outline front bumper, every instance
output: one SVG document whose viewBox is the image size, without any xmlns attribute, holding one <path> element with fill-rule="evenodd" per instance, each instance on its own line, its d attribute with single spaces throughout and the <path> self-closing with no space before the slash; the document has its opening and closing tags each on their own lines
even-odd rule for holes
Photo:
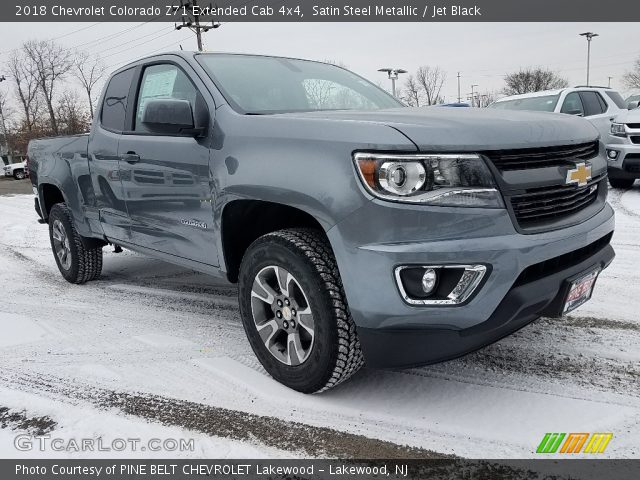
<svg viewBox="0 0 640 480">
<path fill-rule="evenodd" d="M 611 137 L 610 143 L 606 145 L 607 152 L 612 151 L 618 152 L 616 159 L 607 158 L 609 176 L 613 178 L 640 178 L 640 144 L 631 144 L 628 138 Z"/>
<path fill-rule="evenodd" d="M 380 368 L 394 368 L 418 366 L 452 359 L 466 354 L 490 344 L 518 330 L 541 316 L 557 317 L 561 309 L 566 295 L 567 279 L 597 267 L 606 268 L 614 258 L 614 252 L 612 246 L 607 244 L 583 261 L 537 280 L 514 286 L 500 303 L 489 319 L 475 326 L 460 330 L 448 329 L 381 329 L 359 328 L 358 335 L 369 366 Z"/>
<path fill-rule="evenodd" d="M 529 235 L 517 234 L 506 210 L 450 208 L 398 205 L 374 201 L 338 224 L 328 232 L 338 263 L 351 313 L 357 326 L 366 361 L 370 365 L 380 367 L 403 367 L 432 363 L 457 357 L 495 341 L 541 316 L 554 314 L 565 279 L 594 266 L 606 267 L 614 257 L 613 250 L 608 244 L 571 264 L 564 263 L 562 270 L 520 284 L 516 284 L 528 267 L 562 256 L 566 257 L 610 235 L 614 228 L 614 212 L 607 203 L 599 213 L 583 223 L 559 230 Z M 406 304 L 400 295 L 393 274 L 395 266 L 413 264 L 490 264 L 490 273 L 473 297 L 462 306 L 418 306 Z"/>
</svg>

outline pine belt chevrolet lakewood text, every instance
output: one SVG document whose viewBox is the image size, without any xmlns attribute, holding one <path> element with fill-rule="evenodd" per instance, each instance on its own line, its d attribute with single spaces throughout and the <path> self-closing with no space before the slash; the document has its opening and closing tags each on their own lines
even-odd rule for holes
<svg viewBox="0 0 640 480">
<path fill-rule="evenodd" d="M 498 340 L 539 317 L 564 315 L 589 299 L 598 274 L 613 260 L 614 211 L 607 203 L 607 165 L 604 148 L 593 125 L 583 119 L 558 114 L 479 109 L 408 108 L 368 81 L 342 68 L 317 62 L 260 56 L 179 52 L 148 57 L 118 69 L 107 83 L 90 134 L 32 141 L 29 145 L 29 166 L 39 214 L 49 227 L 53 255 L 64 278 L 80 284 L 101 275 L 103 245 L 111 243 L 238 283 L 240 313 L 251 347 L 268 372 L 281 383 L 305 393 L 329 389 L 353 375 L 365 362 L 372 367 L 409 367 L 455 358 Z"/>
</svg>

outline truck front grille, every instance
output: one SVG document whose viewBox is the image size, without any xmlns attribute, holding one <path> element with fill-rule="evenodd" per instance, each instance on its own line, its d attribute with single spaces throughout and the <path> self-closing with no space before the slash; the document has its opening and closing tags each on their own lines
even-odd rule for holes
<svg viewBox="0 0 640 480">
<path fill-rule="evenodd" d="M 630 138 L 632 143 L 636 144 L 640 144 L 640 136 L 631 136 Z"/>
<path fill-rule="evenodd" d="M 585 208 L 596 200 L 598 196 L 599 183 L 606 175 L 601 175 L 592 179 L 584 187 L 577 187 L 573 185 L 565 185 L 533 188 L 526 190 L 525 194 L 510 196 L 511 205 L 516 219 L 521 227 L 525 228 L 567 217 Z"/>
<path fill-rule="evenodd" d="M 484 153 L 498 169 L 502 171 L 513 170 L 519 170 L 572 165 L 579 161 L 587 160 L 596 156 L 599 152 L 599 141 L 567 146 L 523 149 L 509 150 L 489 151 Z"/>
</svg>

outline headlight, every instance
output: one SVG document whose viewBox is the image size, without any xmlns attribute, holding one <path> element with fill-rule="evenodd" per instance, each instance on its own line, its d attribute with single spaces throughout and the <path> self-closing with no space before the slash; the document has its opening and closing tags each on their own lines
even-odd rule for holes
<svg viewBox="0 0 640 480">
<path fill-rule="evenodd" d="M 367 190 L 375 196 L 387 200 L 442 206 L 455 206 L 497 208 L 504 208 L 504 204 L 495 184 L 493 177 L 487 166 L 480 156 L 475 154 L 452 154 L 398 155 L 363 153 L 353 155 L 357 171 Z"/>
<path fill-rule="evenodd" d="M 612 123 L 611 128 L 611 134 L 615 136 L 619 136 L 626 137 L 627 135 L 625 128 L 625 124 L 619 123 Z"/>
</svg>

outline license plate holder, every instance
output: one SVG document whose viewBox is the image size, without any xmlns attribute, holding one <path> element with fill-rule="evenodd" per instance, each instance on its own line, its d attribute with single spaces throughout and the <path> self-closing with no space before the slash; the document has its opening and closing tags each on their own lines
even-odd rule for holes
<svg viewBox="0 0 640 480">
<path fill-rule="evenodd" d="M 598 277 L 602 269 L 600 267 L 596 267 L 585 273 L 580 274 L 572 279 L 568 279 L 568 288 L 564 300 L 561 315 L 565 315 L 574 310 L 585 303 L 590 300 Z"/>
</svg>

